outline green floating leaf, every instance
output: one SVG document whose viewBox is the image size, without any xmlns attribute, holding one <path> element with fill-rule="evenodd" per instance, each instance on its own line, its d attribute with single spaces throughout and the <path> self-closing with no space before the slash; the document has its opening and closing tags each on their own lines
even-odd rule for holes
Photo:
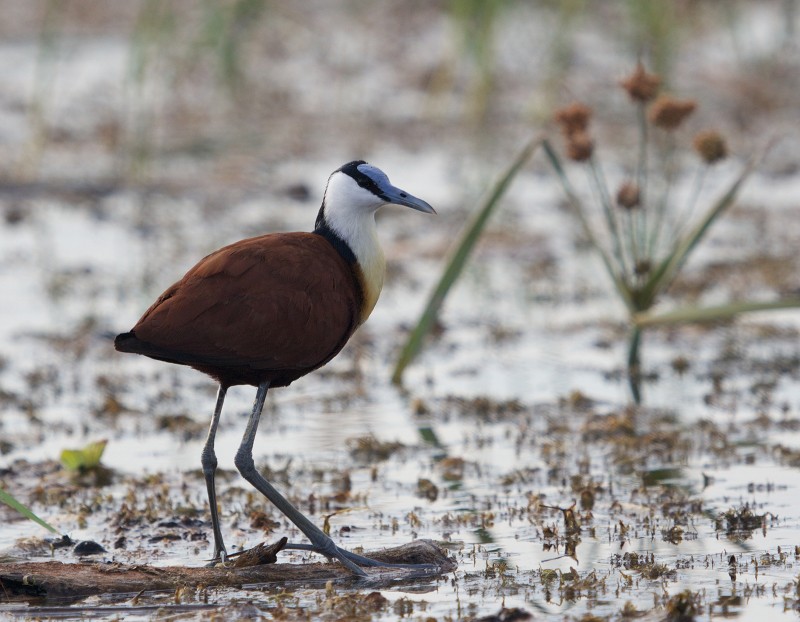
<svg viewBox="0 0 800 622">
<path fill-rule="evenodd" d="M 464 229 L 451 254 L 445 269 L 424 310 L 403 349 L 396 364 L 391 381 L 398 385 L 401 381 L 403 372 L 420 350 L 424 339 L 433 326 L 439 310 L 451 287 L 459 277 L 474 246 L 481 234 L 490 215 L 519 171 L 542 142 L 542 138 L 536 137 L 524 147 L 494 187 L 484 203 Z"/>
<path fill-rule="evenodd" d="M 421 426 L 417 429 L 422 440 L 427 444 L 431 446 L 439 448 L 443 447 L 437 436 L 435 431 L 432 427 L 426 426 Z"/>
<path fill-rule="evenodd" d="M 84 449 L 72 450 L 66 449 L 61 452 L 60 460 L 65 469 L 72 471 L 86 471 L 98 467 L 107 443 L 106 439 L 88 444 Z"/>
<path fill-rule="evenodd" d="M 32 512 L 32 511 L 13 497 L 13 496 L 1 489 L 0 490 L 0 502 L 4 503 L 30 520 L 34 521 L 54 534 L 59 534 L 58 530 Z"/>
</svg>

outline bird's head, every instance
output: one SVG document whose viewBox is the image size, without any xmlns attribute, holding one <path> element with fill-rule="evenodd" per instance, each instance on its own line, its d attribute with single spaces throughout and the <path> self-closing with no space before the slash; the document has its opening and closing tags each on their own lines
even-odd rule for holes
<svg viewBox="0 0 800 622">
<path fill-rule="evenodd" d="M 385 269 L 385 261 L 377 235 L 374 216 L 375 212 L 383 206 L 389 204 L 403 205 L 426 213 L 435 213 L 434 209 L 426 202 L 392 185 L 384 172 L 362 160 L 347 163 L 332 173 L 328 181 L 321 208 L 317 217 L 315 232 L 324 236 L 345 259 L 355 265 L 363 293 L 364 300 L 359 323 L 363 323 L 369 315 L 377 302 L 383 284 Z"/>
<path fill-rule="evenodd" d="M 434 209 L 426 202 L 392 185 L 383 171 L 361 160 L 355 160 L 344 165 L 332 173 L 328 181 L 322 206 L 317 221 L 317 228 L 326 225 L 336 230 L 349 221 L 362 219 L 366 216 L 371 216 L 381 207 L 388 204 L 402 205 L 427 213 L 435 213 Z"/>
</svg>

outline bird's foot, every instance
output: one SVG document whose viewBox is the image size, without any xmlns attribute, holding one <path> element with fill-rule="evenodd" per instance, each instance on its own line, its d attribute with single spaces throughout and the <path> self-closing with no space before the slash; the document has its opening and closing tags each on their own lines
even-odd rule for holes
<svg viewBox="0 0 800 622">
<path fill-rule="evenodd" d="M 353 564 L 360 571 L 356 573 L 360 576 L 367 576 L 360 567 L 408 569 L 406 570 L 441 572 L 438 565 L 426 563 L 408 563 L 386 562 L 368 557 L 340 548 L 330 541 L 330 546 L 318 546 L 313 544 L 299 543 L 287 543 L 284 549 L 304 550 L 314 552 L 325 556 L 329 559 L 336 558 L 350 570 Z"/>
<path fill-rule="evenodd" d="M 229 557 L 225 549 L 220 550 L 215 552 L 215 554 L 213 558 L 207 562 L 206 567 L 215 567 L 219 566 L 226 567 L 229 565 Z"/>
</svg>

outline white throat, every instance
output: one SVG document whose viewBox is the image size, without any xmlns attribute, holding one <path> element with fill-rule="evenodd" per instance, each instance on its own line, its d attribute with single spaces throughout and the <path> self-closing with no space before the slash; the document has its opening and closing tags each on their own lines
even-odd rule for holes
<svg viewBox="0 0 800 622">
<path fill-rule="evenodd" d="M 385 274 L 385 258 L 378 237 L 374 213 L 385 203 L 371 192 L 360 187 L 352 177 L 338 171 L 330 177 L 325 195 L 325 219 L 328 227 L 348 245 L 354 254 L 361 272 L 365 302 L 360 322 L 364 322 L 373 310 L 381 292 Z"/>
</svg>

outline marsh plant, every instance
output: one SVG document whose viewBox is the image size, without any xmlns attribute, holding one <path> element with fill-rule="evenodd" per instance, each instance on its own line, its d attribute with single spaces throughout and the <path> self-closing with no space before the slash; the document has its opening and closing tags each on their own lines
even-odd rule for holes
<svg viewBox="0 0 800 622">
<path fill-rule="evenodd" d="M 47 522 L 38 516 L 28 507 L 17 500 L 17 499 L 0 487 L 0 503 L 3 503 L 16 511 L 28 519 L 38 524 L 54 534 L 59 534 L 58 530 Z"/>
<path fill-rule="evenodd" d="M 751 157 L 720 197 L 707 205 L 703 204 L 705 182 L 709 171 L 728 156 L 728 145 L 723 135 L 711 128 L 696 133 L 691 141 L 695 157 L 689 173 L 691 184 L 689 192 L 679 192 L 678 183 L 685 170 L 680 157 L 687 151 L 682 143 L 686 122 L 698 106 L 695 101 L 660 93 L 661 79 L 640 65 L 620 83 L 634 105 L 638 135 L 633 164 L 613 184 L 606 179 L 590 128 L 592 109 L 581 103 L 573 103 L 557 111 L 555 118 L 564 139 L 566 157 L 585 171 L 592 197 L 585 202 L 573 188 L 562 159 L 548 140 L 544 141 L 543 148 L 553 167 L 585 236 L 599 254 L 619 296 L 628 310 L 631 324 L 628 353 L 628 376 L 634 400 L 640 401 L 640 347 L 643 328 L 657 324 L 724 319 L 746 311 L 797 306 L 799 302 L 793 300 L 764 303 L 743 302 L 704 309 L 683 309 L 659 315 L 652 311 L 678 276 L 691 252 L 704 237 L 713 223 L 734 203 L 741 187 L 760 159 L 758 155 Z"/>
<path fill-rule="evenodd" d="M 540 147 L 545 153 L 567 197 L 570 209 L 590 243 L 594 247 L 628 312 L 630 324 L 627 369 L 633 400 L 641 401 L 640 348 L 644 328 L 686 322 L 725 320 L 744 312 L 800 307 L 800 299 L 787 299 L 764 302 L 740 301 L 708 308 L 682 308 L 658 314 L 654 309 L 677 278 L 693 249 L 703 240 L 711 226 L 733 205 L 741 187 L 760 161 L 763 151 L 749 158 L 722 194 L 709 203 L 704 191 L 709 172 L 730 154 L 725 137 L 718 130 L 706 129 L 687 137 L 685 125 L 698 106 L 695 101 L 661 93 L 661 79 L 640 65 L 620 83 L 633 105 L 638 137 L 632 164 L 613 185 L 608 182 L 600 162 L 591 130 L 592 109 L 583 103 L 573 103 L 557 111 L 555 118 L 565 141 L 565 157 L 586 172 L 591 196 L 587 202 L 575 191 L 562 159 L 548 138 L 533 138 L 517 155 L 466 224 L 452 248 L 440 278 L 398 358 L 392 381 L 399 384 L 405 369 L 419 352 L 449 291 L 462 272 L 470 254 L 492 214 L 516 176 Z M 678 183 L 686 178 L 685 157 L 687 144 L 694 150 L 689 192 L 682 191 Z"/>
<path fill-rule="evenodd" d="M 106 446 L 106 440 L 91 443 L 82 449 L 74 450 L 66 449 L 61 452 L 61 462 L 66 470 L 83 473 L 101 468 L 100 461 Z M 0 481 L 0 502 L 8 506 L 29 520 L 38 524 L 56 535 L 60 535 L 57 529 L 34 513 L 30 508 L 19 501 L 2 487 L 4 482 Z"/>
</svg>

